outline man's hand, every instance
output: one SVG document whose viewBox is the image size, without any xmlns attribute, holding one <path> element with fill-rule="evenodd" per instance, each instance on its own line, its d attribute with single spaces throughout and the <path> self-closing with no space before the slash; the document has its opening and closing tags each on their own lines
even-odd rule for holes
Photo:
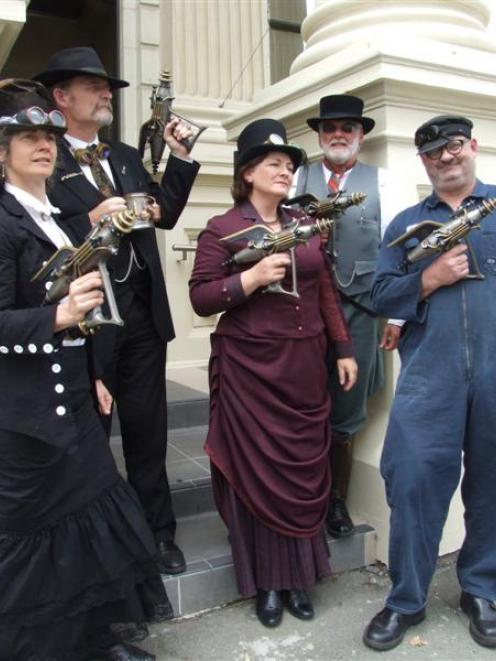
<svg viewBox="0 0 496 661">
<path fill-rule="evenodd" d="M 392 351 L 398 347 L 399 339 L 401 331 L 401 326 L 394 324 L 386 323 L 383 332 L 379 347 L 386 351 Z"/>
<path fill-rule="evenodd" d="M 126 202 L 124 198 L 115 196 L 115 197 L 107 198 L 96 207 L 89 212 L 89 217 L 91 225 L 94 226 L 103 216 L 127 210 Z"/>
<path fill-rule="evenodd" d="M 358 372 L 358 367 L 355 358 L 341 358 L 336 360 L 337 364 L 339 383 L 344 391 L 349 391 L 356 383 Z"/>
<path fill-rule="evenodd" d="M 101 379 L 97 379 L 95 382 L 95 387 L 98 403 L 98 408 L 101 415 L 110 415 L 112 407 L 113 398 L 109 391 L 106 387 Z"/>
<path fill-rule="evenodd" d="M 146 203 L 146 217 L 142 213 L 142 218 L 149 220 L 154 223 L 160 222 L 161 218 L 161 208 L 159 204 L 155 201 L 152 203 Z"/>
<path fill-rule="evenodd" d="M 428 267 L 423 271 L 422 278 L 422 283 L 421 300 L 423 300 L 440 287 L 451 285 L 464 278 L 469 274 L 469 263 L 467 253 L 468 248 L 466 244 L 459 244 L 440 256 Z"/>
<path fill-rule="evenodd" d="M 174 117 L 165 125 L 163 137 L 172 154 L 180 158 L 189 158 L 189 153 L 187 148 L 182 141 L 192 136 L 193 132 L 189 126 L 178 118 Z"/>
</svg>

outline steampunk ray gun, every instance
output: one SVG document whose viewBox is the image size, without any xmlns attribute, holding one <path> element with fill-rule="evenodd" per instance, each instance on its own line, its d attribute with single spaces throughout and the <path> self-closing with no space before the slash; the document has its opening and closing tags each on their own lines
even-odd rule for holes
<svg viewBox="0 0 496 661">
<path fill-rule="evenodd" d="M 331 200 L 324 200 L 320 201 L 312 195 L 303 195 L 288 202 L 293 204 L 303 198 L 313 204 L 307 214 L 316 219 L 312 224 L 301 224 L 301 219 L 296 219 L 289 225 L 278 232 L 272 232 L 267 226 L 258 224 L 224 237 L 220 240 L 227 243 L 247 239 L 247 246 L 234 254 L 225 264 L 244 264 L 258 261 L 269 255 L 282 252 L 289 251 L 291 260 L 292 290 L 285 290 L 279 282 L 271 283 L 263 291 L 269 293 L 285 294 L 299 298 L 297 287 L 297 275 L 295 257 L 295 247 L 300 244 L 307 244 L 314 235 L 331 231 L 333 227 L 337 216 L 350 206 L 361 203 L 365 198 L 365 194 L 357 193 L 347 197 L 339 193 Z"/>
<path fill-rule="evenodd" d="M 200 135 L 206 128 L 191 121 L 172 111 L 172 103 L 174 99 L 172 95 L 172 74 L 168 71 L 164 71 L 160 76 L 158 85 L 153 87 L 150 99 L 152 112 L 151 118 L 142 125 L 140 130 L 138 151 L 143 159 L 147 143 L 150 149 L 153 173 L 156 174 L 165 148 L 165 141 L 163 137 L 165 125 L 173 118 L 177 117 L 190 128 L 193 134 L 182 141 L 189 153 Z"/>
<path fill-rule="evenodd" d="M 480 271 L 475 254 L 466 236 L 474 229 L 480 229 L 481 220 L 496 210 L 496 196 L 476 202 L 471 202 L 454 212 L 445 223 L 428 220 L 421 222 L 388 244 L 388 247 L 394 247 L 405 244 L 410 238 L 417 238 L 420 242 L 407 252 L 403 261 L 397 267 L 406 272 L 408 266 L 438 253 L 447 252 L 463 239 L 467 245 L 471 261 L 473 272 L 468 275 L 467 279 L 485 279 Z"/>
<path fill-rule="evenodd" d="M 62 247 L 33 275 L 32 281 L 51 279 L 52 283 L 45 296 L 44 304 L 50 304 L 58 302 L 68 294 L 70 285 L 75 279 L 97 268 L 101 274 L 105 298 L 109 307 L 110 317 L 105 317 L 100 306 L 96 307 L 88 312 L 85 318 L 79 325 L 80 329 L 84 334 L 93 333 L 96 328 L 105 324 L 114 324 L 120 326 L 124 323 L 119 313 L 113 291 L 106 263 L 109 258 L 117 253 L 120 240 L 123 235 L 131 232 L 137 217 L 133 211 L 125 211 L 105 216 L 95 225 L 80 247 Z"/>
</svg>

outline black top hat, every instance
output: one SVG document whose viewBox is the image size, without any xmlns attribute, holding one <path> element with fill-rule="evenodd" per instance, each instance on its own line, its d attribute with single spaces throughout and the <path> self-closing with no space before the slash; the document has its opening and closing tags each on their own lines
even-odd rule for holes
<svg viewBox="0 0 496 661">
<path fill-rule="evenodd" d="M 304 155 L 304 151 L 294 144 L 288 144 L 287 140 L 286 131 L 282 123 L 276 120 L 270 119 L 260 119 L 252 122 L 245 127 L 239 136 L 237 142 L 237 150 L 234 155 L 235 168 L 241 167 L 257 156 L 267 154 L 271 152 L 282 152 L 288 155 L 292 159 L 295 171 L 302 162 Z"/>
<path fill-rule="evenodd" d="M 89 47 L 75 47 L 62 50 L 52 55 L 47 64 L 47 68 L 33 78 L 47 86 L 51 86 L 77 76 L 88 75 L 98 76 L 107 80 L 112 90 L 115 89 L 129 86 L 129 82 L 108 75 L 98 55 L 94 49 Z"/>
<path fill-rule="evenodd" d="M 456 136 L 462 135 L 470 139 L 473 125 L 472 121 L 462 116 L 440 115 L 429 120 L 420 126 L 415 133 L 415 144 L 418 148 L 418 153 L 421 154 L 438 148 L 443 146 Z"/>
<path fill-rule="evenodd" d="M 41 83 L 29 80 L 9 78 L 0 81 L 0 128 L 11 131 L 43 129 L 51 132 L 63 134 L 66 130 L 65 118 L 61 112 L 56 109 L 48 91 Z"/>
<path fill-rule="evenodd" d="M 375 121 L 371 118 L 362 116 L 364 103 L 363 100 L 354 95 L 331 95 L 320 98 L 320 117 L 309 118 L 307 121 L 308 126 L 315 131 L 319 131 L 319 125 L 323 120 L 332 119 L 348 119 L 357 121 L 361 123 L 365 134 L 371 131 L 375 125 Z"/>
</svg>

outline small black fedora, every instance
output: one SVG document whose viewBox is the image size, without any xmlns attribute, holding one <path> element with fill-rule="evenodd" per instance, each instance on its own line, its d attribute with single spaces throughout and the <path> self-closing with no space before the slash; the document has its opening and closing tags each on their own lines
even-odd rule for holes
<svg viewBox="0 0 496 661">
<path fill-rule="evenodd" d="M 375 125 L 375 121 L 371 118 L 363 116 L 363 108 L 364 104 L 363 100 L 356 96 L 346 95 L 331 95 L 320 98 L 320 117 L 309 118 L 307 121 L 308 126 L 315 131 L 319 131 L 319 125 L 323 120 L 332 119 L 348 119 L 357 121 L 361 123 L 365 134 L 371 131 Z"/>
<path fill-rule="evenodd" d="M 65 49 L 57 52 L 50 57 L 45 70 L 35 76 L 34 79 L 49 87 L 55 84 L 63 82 L 77 76 L 86 75 L 98 76 L 107 80 L 112 90 L 115 89 L 129 86 L 129 82 L 108 75 L 96 51 L 90 47 L 76 47 Z"/>
<path fill-rule="evenodd" d="M 286 153 L 292 160 L 295 170 L 299 167 L 304 157 L 304 151 L 296 145 L 287 143 L 287 137 L 285 128 L 282 123 L 276 120 L 267 118 L 256 120 L 247 125 L 240 134 L 237 141 L 237 150 L 234 155 L 234 160 L 235 168 L 241 167 L 257 156 L 267 154 L 274 151 Z"/>
</svg>

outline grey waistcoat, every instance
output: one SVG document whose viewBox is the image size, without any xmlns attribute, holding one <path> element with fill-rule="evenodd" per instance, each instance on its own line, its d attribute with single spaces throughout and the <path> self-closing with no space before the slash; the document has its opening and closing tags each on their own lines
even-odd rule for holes
<svg viewBox="0 0 496 661">
<path fill-rule="evenodd" d="M 338 287 L 349 295 L 355 295 L 370 291 L 381 239 L 380 231 L 381 223 L 381 216 L 378 186 L 378 168 L 358 162 L 352 169 L 346 180 L 345 193 L 364 192 L 368 196 L 362 205 L 350 208 L 337 219 L 334 235 L 334 250 L 338 254 L 334 269 Z M 321 160 L 300 170 L 295 196 L 305 192 L 312 193 L 320 199 L 327 197 L 329 192 L 323 173 Z"/>
</svg>

